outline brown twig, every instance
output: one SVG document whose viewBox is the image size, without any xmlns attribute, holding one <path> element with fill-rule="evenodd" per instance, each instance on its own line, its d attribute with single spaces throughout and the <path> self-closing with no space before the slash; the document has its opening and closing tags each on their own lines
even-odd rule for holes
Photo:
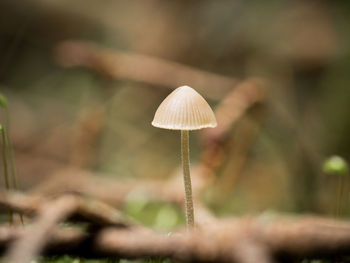
<svg viewBox="0 0 350 263">
<path fill-rule="evenodd" d="M 117 181 L 106 176 L 97 176 L 87 171 L 72 168 L 59 170 L 48 180 L 32 190 L 32 194 L 41 196 L 52 195 L 60 195 L 68 192 L 72 192 L 91 197 L 113 205 L 113 206 L 120 207 L 124 202 L 128 194 L 132 191 L 140 191 L 146 195 L 151 199 L 163 200 L 173 202 L 182 202 L 182 192 L 175 190 L 173 181 L 157 180 L 123 180 Z M 69 182 L 66 178 L 70 178 Z"/>
<path fill-rule="evenodd" d="M 53 176 L 47 182 L 43 183 L 37 188 L 33 190 L 32 195 L 44 197 L 50 195 L 61 195 L 65 193 L 75 193 L 84 196 L 89 196 L 107 203 L 116 207 L 120 207 L 125 203 L 127 195 L 132 191 L 138 191 L 145 195 L 150 200 L 155 200 L 174 203 L 180 206 L 184 207 L 184 201 L 181 176 L 174 175 L 170 180 L 138 180 L 137 182 L 133 180 L 123 180 L 119 181 L 101 176 L 95 176 L 88 172 L 74 169 L 66 169 L 58 172 Z M 194 171 L 193 176 L 195 205 L 197 213 L 196 219 L 197 223 L 206 223 L 215 220 L 210 211 L 201 204 L 199 199 L 198 194 L 208 182 L 203 179 L 199 171 Z M 72 179 L 68 182 L 64 179 L 68 177 Z M 0 198 L 0 210 L 2 205 Z M 14 203 L 12 207 L 17 208 Z"/>
<path fill-rule="evenodd" d="M 5 262 L 13 263 L 18 262 L 30 262 L 45 246 L 50 239 L 50 235 L 55 229 L 58 224 L 66 220 L 82 220 L 90 222 L 97 226 L 119 226 L 126 227 L 127 225 L 125 221 L 118 212 L 104 204 L 93 200 L 86 200 L 83 198 L 73 195 L 64 195 L 52 201 L 42 201 L 35 206 L 33 206 L 32 200 L 29 198 L 30 205 L 22 207 L 26 202 L 15 202 L 19 199 L 9 197 L 5 200 L 1 200 L 2 207 L 12 207 L 21 212 L 26 212 L 30 211 L 30 214 L 36 214 L 37 219 L 33 225 L 29 228 L 25 229 L 20 239 L 15 242 L 5 257 L 6 258 Z"/>
<path fill-rule="evenodd" d="M 196 69 L 179 63 L 168 61 L 164 59 L 143 55 L 118 51 L 113 51 L 103 48 L 91 43 L 79 41 L 67 41 L 60 44 L 55 51 L 55 56 L 58 63 L 64 67 L 80 66 L 89 68 L 115 79 L 126 79 L 156 85 L 173 89 L 179 86 L 186 84 L 194 87 L 204 95 L 209 98 L 216 99 L 220 98 L 237 84 L 237 80 L 217 74 Z"/>
<path fill-rule="evenodd" d="M 216 118 L 219 125 L 214 129 L 209 129 L 205 130 L 203 138 L 206 142 L 219 141 L 225 139 L 225 138 L 232 127 L 247 111 L 251 107 L 257 103 L 262 102 L 265 97 L 266 87 L 266 83 L 261 79 L 256 78 L 252 78 L 239 82 L 236 86 L 231 92 L 227 94 L 216 108 L 215 111 Z"/>
<path fill-rule="evenodd" d="M 126 227 L 132 225 L 129 221 L 125 219 L 119 211 L 112 207 L 104 203 L 91 198 L 70 194 L 65 194 L 58 198 L 71 200 L 71 202 L 65 201 L 65 203 L 69 205 L 63 209 L 67 209 L 69 213 L 66 219 L 73 222 L 77 221 L 80 222 L 86 222 L 91 223 L 97 226 L 109 226 L 107 225 L 122 227 Z M 38 196 L 31 196 L 18 193 L 12 193 L 12 194 L 0 197 L 0 213 L 10 208 L 17 212 L 20 212 L 31 218 L 36 217 L 40 217 L 40 212 L 43 208 L 41 207 L 50 207 L 52 202 L 56 202 L 55 198 L 48 200 Z M 68 204 L 74 204 L 72 211 L 68 208 L 72 207 Z"/>
<path fill-rule="evenodd" d="M 76 199 L 70 196 L 65 196 L 56 200 L 51 203 L 48 203 L 39 209 L 38 216 L 38 220 L 29 228 L 25 229 L 25 230 L 20 238 L 14 242 L 7 254 L 5 256 L 5 262 L 12 263 L 16 263 L 21 262 L 26 263 L 31 261 L 41 250 L 45 245 L 49 239 L 52 231 L 56 226 L 59 223 L 72 213 L 76 208 L 77 204 Z"/>
<path fill-rule="evenodd" d="M 202 141 L 204 148 L 203 153 L 201 157 L 200 168 L 203 171 L 207 171 L 201 175 L 207 178 L 213 177 L 217 168 L 222 166 L 225 161 L 227 161 L 227 152 L 224 148 L 230 136 L 229 136 L 235 123 L 243 117 L 251 107 L 263 101 L 265 97 L 266 85 L 262 79 L 252 78 L 253 79 L 248 79 L 237 84 L 236 88 L 226 95 L 224 99 L 220 102 L 215 111 L 216 118 L 219 124 L 215 129 L 208 129 L 203 132 Z M 231 184 L 226 182 L 228 188 Z"/>
</svg>

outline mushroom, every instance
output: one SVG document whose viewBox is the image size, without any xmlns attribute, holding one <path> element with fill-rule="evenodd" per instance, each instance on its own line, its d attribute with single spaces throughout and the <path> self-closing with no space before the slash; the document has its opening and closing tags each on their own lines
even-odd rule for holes
<svg viewBox="0 0 350 263">
<path fill-rule="evenodd" d="M 214 128 L 217 124 L 215 116 L 210 106 L 202 96 L 189 86 L 181 86 L 173 91 L 172 93 L 165 98 L 158 108 L 152 121 L 152 125 L 159 128 L 174 130 L 181 130 L 181 151 L 184 180 L 185 192 L 186 219 L 187 227 L 194 227 L 194 215 L 192 195 L 192 190 L 190 173 L 189 150 L 189 130 L 196 130 L 204 128 Z"/>
</svg>

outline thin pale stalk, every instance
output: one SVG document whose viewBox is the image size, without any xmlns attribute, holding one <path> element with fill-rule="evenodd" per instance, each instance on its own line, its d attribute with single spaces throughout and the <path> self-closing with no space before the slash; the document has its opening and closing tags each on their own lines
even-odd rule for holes
<svg viewBox="0 0 350 263">
<path fill-rule="evenodd" d="M 10 189 L 8 174 L 7 156 L 6 149 L 6 136 L 4 128 L 1 128 L 2 146 L 2 153 L 3 167 L 3 171 L 5 183 L 6 191 L 8 192 Z M 9 223 L 12 224 L 13 222 L 13 213 L 11 209 L 9 209 Z"/>
<path fill-rule="evenodd" d="M 11 140 L 9 135 L 10 133 L 10 124 L 9 119 L 8 110 L 6 107 L 5 112 L 5 125 L 4 129 L 6 129 L 5 136 L 6 140 L 6 144 L 5 145 L 9 154 L 10 164 L 10 171 L 12 182 L 13 187 L 16 191 L 18 190 L 17 171 L 16 167 L 14 154 Z M 24 222 L 22 213 L 19 214 L 22 225 L 24 225 Z"/>
<path fill-rule="evenodd" d="M 339 202 L 339 217 L 345 216 L 344 215 L 344 195 L 346 184 L 346 177 L 344 175 L 340 175 L 340 185 Z"/>
<path fill-rule="evenodd" d="M 182 131 L 181 132 L 181 154 L 182 158 L 183 174 L 184 178 L 185 194 L 186 219 L 187 226 L 188 228 L 193 227 L 194 227 L 194 210 L 193 208 L 192 189 L 190 173 L 190 169 L 189 148 L 189 131 L 185 130 L 184 130 Z"/>
<path fill-rule="evenodd" d="M 343 215 L 342 206 L 343 201 L 341 200 L 343 199 L 344 185 L 345 184 L 344 179 L 345 176 L 341 175 L 337 175 L 338 177 L 337 187 L 336 194 L 336 202 L 335 213 L 335 217 L 340 217 Z"/>
</svg>

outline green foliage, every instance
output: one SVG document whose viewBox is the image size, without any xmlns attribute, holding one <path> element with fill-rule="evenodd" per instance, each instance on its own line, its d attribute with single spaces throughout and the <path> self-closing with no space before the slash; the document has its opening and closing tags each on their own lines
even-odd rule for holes
<svg viewBox="0 0 350 263">
<path fill-rule="evenodd" d="M 2 94 L 0 92 L 0 107 L 1 107 L 5 109 L 7 109 L 7 101 L 6 97 Z"/>
<path fill-rule="evenodd" d="M 183 215 L 179 208 L 172 204 L 152 201 L 146 197 L 141 195 L 135 194 L 131 194 L 127 199 L 126 203 L 124 207 L 124 211 L 128 216 L 137 221 L 145 225 L 155 228 L 159 230 L 170 230 L 180 225 L 184 224 L 185 220 Z"/>
<path fill-rule="evenodd" d="M 332 156 L 325 161 L 323 165 L 323 170 L 325 173 L 339 175 L 346 175 L 348 172 L 348 165 L 347 163 L 342 157 L 338 156 L 334 155 L 336 156 Z"/>
</svg>

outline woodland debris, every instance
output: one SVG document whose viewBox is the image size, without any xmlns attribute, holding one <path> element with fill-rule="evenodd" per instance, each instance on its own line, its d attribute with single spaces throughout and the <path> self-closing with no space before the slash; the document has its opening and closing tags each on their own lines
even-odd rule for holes
<svg viewBox="0 0 350 263">
<path fill-rule="evenodd" d="M 337 258 L 350 255 L 350 222 L 312 216 L 286 217 L 282 216 L 270 217 L 263 216 L 257 217 L 246 217 L 221 220 L 200 225 L 192 231 L 179 230 L 171 234 L 159 233 L 147 228 L 134 225 L 126 226 L 103 224 L 99 223 L 97 228 L 90 227 L 88 231 L 60 226 L 59 222 L 64 222 L 78 210 L 81 197 L 66 195 L 45 203 L 41 207 L 36 220 L 31 224 L 24 227 L 0 227 L 0 251 L 4 252 L 9 249 L 7 255 L 10 263 L 20 259 L 25 263 L 39 252 L 44 255 L 60 255 L 64 254 L 89 258 L 115 257 L 126 258 L 169 258 L 179 260 L 183 262 L 236 262 L 240 263 L 259 262 L 269 263 L 306 258 Z M 94 226 L 94 221 L 87 221 Z M 83 215 L 88 220 L 89 216 Z"/>
</svg>

